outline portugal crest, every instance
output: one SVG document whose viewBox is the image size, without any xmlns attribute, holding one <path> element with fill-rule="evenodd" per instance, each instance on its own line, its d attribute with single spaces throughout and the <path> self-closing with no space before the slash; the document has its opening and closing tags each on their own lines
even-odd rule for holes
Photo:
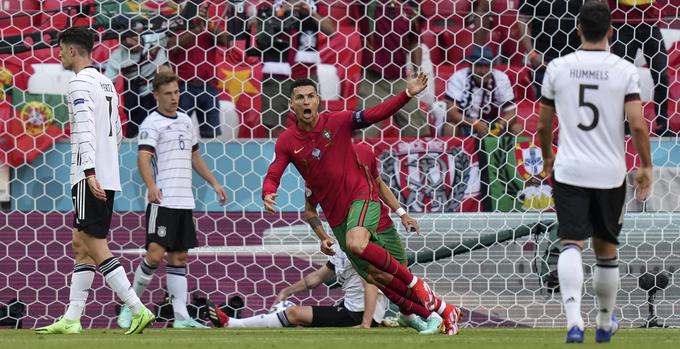
<svg viewBox="0 0 680 349">
<path fill-rule="evenodd" d="M 42 134 L 52 121 L 53 117 L 53 112 L 51 107 L 45 103 L 37 101 L 31 101 L 26 103 L 21 109 L 19 113 L 20 120 L 22 121 L 26 133 L 30 135 L 35 136 Z"/>
</svg>

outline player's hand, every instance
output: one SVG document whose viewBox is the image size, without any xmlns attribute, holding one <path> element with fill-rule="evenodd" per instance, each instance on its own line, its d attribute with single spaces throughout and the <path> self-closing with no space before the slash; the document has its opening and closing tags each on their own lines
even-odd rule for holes
<svg viewBox="0 0 680 349">
<path fill-rule="evenodd" d="M 213 186 L 213 188 L 218 196 L 220 205 L 224 206 L 226 204 L 227 200 L 227 195 L 224 189 L 221 185 L 217 184 Z"/>
<path fill-rule="evenodd" d="M 637 201 L 642 202 L 647 198 L 651 190 L 652 174 L 652 167 L 640 167 L 636 172 L 634 181 L 635 197 Z"/>
<path fill-rule="evenodd" d="M 107 201 L 106 193 L 102 188 L 99 182 L 97 181 L 96 176 L 92 175 L 94 176 L 88 176 L 87 178 L 87 182 L 91 192 L 92 192 L 96 199 L 103 201 Z"/>
<path fill-rule="evenodd" d="M 274 305 L 275 305 L 283 301 L 287 298 L 287 295 L 282 291 L 277 294 L 275 302 L 273 303 L 271 308 L 269 309 L 273 309 Z"/>
<path fill-rule="evenodd" d="M 402 224 L 406 230 L 406 231 L 410 232 L 414 232 L 418 235 L 420 235 L 420 228 L 418 222 L 407 213 L 401 216 L 401 220 Z"/>
<path fill-rule="evenodd" d="M 427 75 L 423 73 L 415 74 L 408 70 L 407 73 L 408 79 L 406 83 L 406 89 L 410 96 L 415 96 L 421 92 L 427 87 L 428 81 Z"/>
<path fill-rule="evenodd" d="M 369 329 L 371 328 L 371 324 L 367 324 L 361 323 L 363 324 L 353 326 L 352 328 L 359 329 Z"/>
<path fill-rule="evenodd" d="M 320 251 L 326 255 L 331 256 L 335 255 L 335 251 L 332 249 L 332 245 L 335 243 L 329 238 L 322 240 L 320 244 Z"/>
<path fill-rule="evenodd" d="M 473 126 L 474 131 L 480 136 L 484 136 L 488 134 L 489 132 L 489 124 L 484 120 L 479 119 L 474 122 L 472 128 Z"/>
<path fill-rule="evenodd" d="M 264 201 L 264 207 L 267 212 L 272 213 L 276 213 L 275 204 L 276 206 L 276 199 L 278 195 L 279 194 L 273 193 L 266 195 L 263 201 Z"/>
<path fill-rule="evenodd" d="M 162 193 L 161 189 L 157 186 L 154 185 L 153 187 L 149 188 L 148 193 L 148 199 L 149 203 L 160 204 L 162 200 Z"/>
<path fill-rule="evenodd" d="M 543 155 L 543 168 L 544 178 L 546 178 L 552 174 L 555 159 L 555 155 L 553 151 L 550 151 L 550 153 L 546 155 Z"/>
</svg>

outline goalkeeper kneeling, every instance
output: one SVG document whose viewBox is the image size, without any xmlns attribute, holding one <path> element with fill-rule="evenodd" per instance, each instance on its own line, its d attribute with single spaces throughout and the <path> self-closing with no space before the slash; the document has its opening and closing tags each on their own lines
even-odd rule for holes
<svg viewBox="0 0 680 349">
<path fill-rule="evenodd" d="M 244 328 L 273 328 L 302 326 L 309 327 L 359 327 L 366 328 L 379 326 L 382 322 L 389 303 L 385 296 L 374 286 L 365 282 L 356 272 L 344 253 L 337 248 L 334 255 L 330 257 L 326 264 L 278 293 L 276 302 L 270 313 L 242 319 L 231 318 L 213 304 L 208 304 L 209 316 L 215 327 Z M 284 299 L 294 294 L 316 288 L 335 277 L 341 285 L 344 297 L 336 306 L 302 306 L 294 305 Z"/>
</svg>

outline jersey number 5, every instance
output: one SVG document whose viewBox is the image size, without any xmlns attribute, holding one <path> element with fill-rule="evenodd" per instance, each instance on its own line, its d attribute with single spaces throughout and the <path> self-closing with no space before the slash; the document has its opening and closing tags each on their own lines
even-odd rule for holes
<svg viewBox="0 0 680 349">
<path fill-rule="evenodd" d="M 583 84 L 579 84 L 579 107 L 586 107 L 591 109 L 593 116 L 593 120 L 591 124 L 587 126 L 581 123 L 578 124 L 578 128 L 584 131 L 589 131 L 594 129 L 597 125 L 599 121 L 599 111 L 596 106 L 592 103 L 585 101 L 585 91 L 588 89 L 598 90 L 599 86 L 597 85 Z"/>
</svg>

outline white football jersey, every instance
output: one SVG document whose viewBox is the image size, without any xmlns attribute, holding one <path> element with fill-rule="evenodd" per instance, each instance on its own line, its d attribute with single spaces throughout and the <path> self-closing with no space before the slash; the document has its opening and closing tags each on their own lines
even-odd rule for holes
<svg viewBox="0 0 680 349">
<path fill-rule="evenodd" d="M 334 247 L 338 245 L 336 244 L 332 246 L 336 254 L 333 256 L 329 256 L 329 263 L 333 265 L 337 281 L 341 284 L 344 295 L 344 304 L 347 310 L 354 312 L 359 312 L 364 311 L 364 288 L 362 279 L 358 273 L 354 269 L 346 255 L 341 249 Z M 375 322 L 381 323 L 389 305 L 387 298 L 379 291 L 373 318 Z"/>
<path fill-rule="evenodd" d="M 639 99 L 639 76 L 634 65 L 619 57 L 606 51 L 594 51 L 581 50 L 551 61 L 547 68 L 543 82 L 542 93 L 544 103 L 554 103 L 559 122 L 559 138 L 554 170 L 555 179 L 560 182 L 580 187 L 602 189 L 616 188 L 622 185 L 626 174 L 624 127 L 624 104 L 628 101 Z"/>
<path fill-rule="evenodd" d="M 155 182 L 162 192 L 161 207 L 180 209 L 191 209 L 195 208 L 192 184 L 192 152 L 198 148 L 198 138 L 196 134 L 190 117 L 179 110 L 176 117 L 165 116 L 156 110 L 147 116 L 141 124 L 138 140 L 139 150 L 151 151 L 154 155 L 152 159 L 153 165 Z"/>
<path fill-rule="evenodd" d="M 72 187 L 85 178 L 85 170 L 94 169 L 98 180 L 104 190 L 121 191 L 119 168 L 119 152 L 118 147 L 122 138 L 122 131 L 120 118 L 118 113 L 119 103 L 119 98 L 111 80 L 92 67 L 88 67 L 83 69 L 68 82 L 68 107 L 70 119 L 71 145 L 72 154 L 70 178 Z"/>
</svg>

